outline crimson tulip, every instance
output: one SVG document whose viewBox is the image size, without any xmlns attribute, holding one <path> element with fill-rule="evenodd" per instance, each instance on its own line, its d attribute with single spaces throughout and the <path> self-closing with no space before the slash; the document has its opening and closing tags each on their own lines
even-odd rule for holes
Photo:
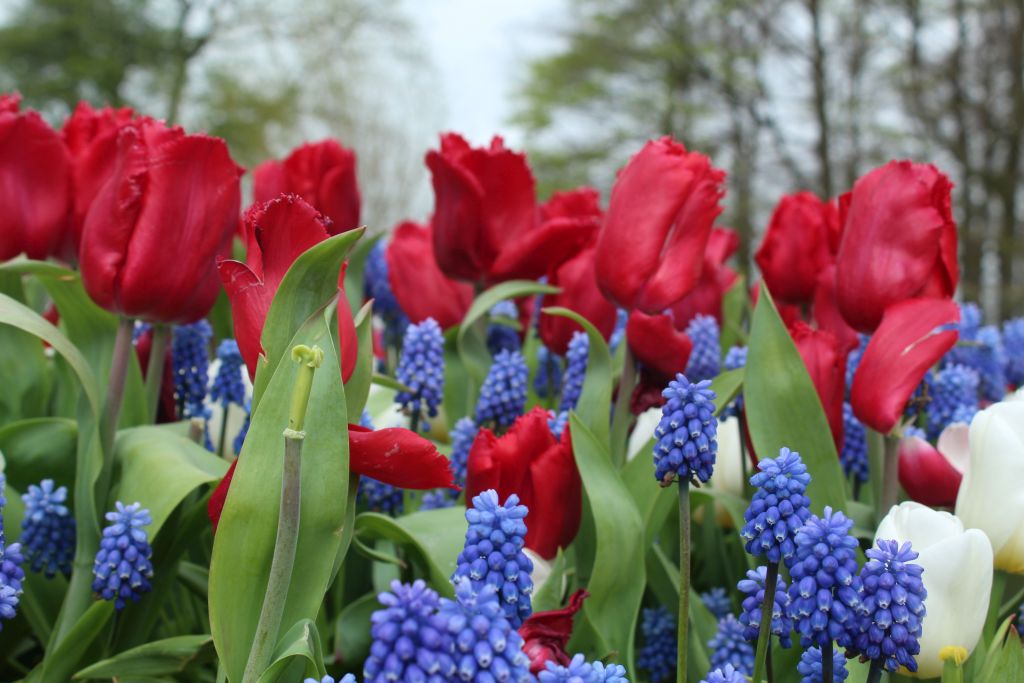
<svg viewBox="0 0 1024 683">
<path fill-rule="evenodd" d="M 606 219 L 597 244 L 597 274 L 599 285 L 606 296 L 620 307 L 656 314 L 671 306 L 695 287 L 703 267 L 703 256 L 714 221 L 722 210 L 721 203 L 725 173 L 711 166 L 709 157 L 690 151 L 669 137 L 647 143 L 620 172 L 612 191 Z"/>
<path fill-rule="evenodd" d="M 792 304 L 808 304 L 813 299 L 820 271 L 835 262 L 834 250 L 831 245 L 839 231 L 838 210 L 833 202 L 820 199 L 811 192 L 806 191 L 782 197 L 772 215 L 760 247 L 754 256 L 763 278 L 776 300 Z"/>
<path fill-rule="evenodd" d="M 332 235 L 359 227 L 361 199 L 357 181 L 355 152 L 342 146 L 337 140 L 329 139 L 318 142 L 305 144 L 295 149 L 282 161 L 270 160 L 258 165 L 254 171 L 254 203 L 261 204 L 283 194 L 297 194 L 331 220 L 330 229 Z"/>
<path fill-rule="evenodd" d="M 848 352 L 859 344 L 859 338 L 857 332 L 846 323 L 838 308 L 835 289 L 835 265 L 831 264 L 820 273 L 814 293 L 814 298 L 812 308 L 813 318 L 818 328 L 827 330 L 833 334 L 839 342 L 840 348 Z"/>
<path fill-rule="evenodd" d="M 69 216 L 71 199 L 70 176 L 70 160 L 59 135 L 34 111 L 19 112 L 19 95 L 0 95 L 0 207 L 0 262 L 23 253 L 34 259 L 43 259 L 51 255 L 66 256 L 70 246 Z"/>
<path fill-rule="evenodd" d="M 523 640 L 522 650 L 530 660 L 530 670 L 534 675 L 545 669 L 548 661 L 561 665 L 568 665 L 571 659 L 566 649 L 573 630 L 574 615 L 582 609 L 584 601 L 590 594 L 584 589 L 579 589 L 570 597 L 567 605 L 559 609 L 533 613 L 523 622 L 518 631 Z"/>
<path fill-rule="evenodd" d="M 561 288 L 560 293 L 544 296 L 543 306 L 564 307 L 573 310 L 593 324 L 607 341 L 616 327 L 617 309 L 603 295 L 597 285 L 595 269 L 595 249 L 591 247 L 582 251 L 553 270 L 548 278 L 548 284 Z M 567 317 L 549 315 L 542 312 L 539 319 L 539 334 L 546 347 L 558 355 L 564 355 L 574 333 L 583 329 L 578 323 Z"/>
<path fill-rule="evenodd" d="M 917 164 L 906 161 L 892 161 L 860 178 L 851 191 L 840 197 L 839 209 L 842 234 L 837 258 L 836 291 L 839 310 L 850 325 L 863 332 L 870 332 L 881 324 L 885 311 L 892 304 L 913 298 L 949 299 L 956 289 L 958 278 L 956 225 L 952 216 L 950 196 L 952 185 L 946 176 L 931 164 Z"/>
<path fill-rule="evenodd" d="M 813 329 L 800 320 L 789 327 L 790 334 L 806 367 L 820 399 L 833 436 L 837 452 L 841 452 L 844 438 L 843 405 L 845 390 L 845 372 L 847 349 L 843 348 L 835 336 L 826 330 Z"/>
<path fill-rule="evenodd" d="M 676 328 L 670 314 L 650 315 L 634 310 L 628 317 L 626 327 L 626 339 L 633 356 L 646 368 L 655 372 L 660 380 L 654 383 L 662 387 L 679 372 L 685 371 L 693 345 L 688 335 Z"/>
<path fill-rule="evenodd" d="M 9 113 L 18 114 L 20 107 L 20 93 L 14 92 L 12 93 L 0 93 L 0 114 Z"/>
<path fill-rule="evenodd" d="M 670 307 L 676 324 L 685 325 L 698 314 L 713 315 L 721 325 L 723 321 L 723 302 L 725 294 L 737 280 L 738 274 L 725 263 L 735 252 L 739 245 L 739 237 L 735 232 L 727 228 L 716 227 L 712 229 L 704 255 L 703 269 L 694 289 Z"/>
<path fill-rule="evenodd" d="M 959 306 L 954 302 L 946 299 L 911 299 L 892 305 L 887 309 L 879 327 L 871 337 L 858 365 L 851 389 L 851 403 L 855 414 L 864 424 L 881 433 L 888 434 L 898 424 L 908 400 L 927 372 L 957 341 L 958 333 L 955 327 L 960 318 Z"/>
<path fill-rule="evenodd" d="M 902 437 L 899 445 L 898 474 L 900 483 L 913 500 L 932 507 L 954 507 L 963 475 L 967 468 L 969 459 L 968 424 L 956 423 L 944 428 L 935 447 L 924 439 L 914 435 Z"/>
<path fill-rule="evenodd" d="M 471 501 L 474 496 L 487 489 L 495 489 L 502 500 L 515 492 L 530 511 L 524 545 L 545 559 L 554 558 L 559 548 L 566 548 L 575 537 L 581 521 L 582 483 L 573 455 L 569 430 L 565 429 L 560 440 L 552 434 L 548 423 L 549 413 L 541 407 L 536 407 L 528 413 L 519 417 L 505 434 L 499 437 L 486 427 L 481 429 L 471 447 L 467 465 L 466 500 Z"/>
<path fill-rule="evenodd" d="M 477 283 L 495 282 L 516 278 L 537 278 L 573 254 L 591 238 L 591 232 L 574 220 L 561 220 L 558 216 L 540 223 L 535 201 L 535 182 L 524 155 L 507 149 L 501 138 L 496 136 L 488 148 L 474 148 L 460 135 L 449 133 L 441 136 L 440 150 L 430 150 L 426 156 L 426 163 L 431 173 L 435 199 L 435 209 L 432 221 L 435 258 L 447 277 Z"/>
<path fill-rule="evenodd" d="M 413 324 L 432 317 L 444 330 L 461 322 L 472 303 L 474 295 L 472 286 L 449 279 L 438 266 L 432 247 L 432 228 L 406 220 L 395 229 L 385 252 L 389 284 L 400 307 Z"/>
</svg>

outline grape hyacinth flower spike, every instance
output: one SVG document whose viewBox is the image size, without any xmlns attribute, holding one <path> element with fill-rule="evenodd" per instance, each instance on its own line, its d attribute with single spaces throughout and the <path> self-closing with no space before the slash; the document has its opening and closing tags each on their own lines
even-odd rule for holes
<svg viewBox="0 0 1024 683">
<path fill-rule="evenodd" d="M 746 578 L 738 582 L 737 587 L 745 596 L 742 602 L 742 611 L 738 620 L 744 627 L 744 637 L 751 642 L 757 642 L 761 622 L 762 608 L 765 603 L 765 585 L 767 574 L 767 567 L 763 565 L 755 569 L 746 571 Z M 776 583 L 771 612 L 771 626 L 770 635 L 778 636 L 780 645 L 784 648 L 792 647 L 791 634 L 793 626 L 787 612 L 789 600 L 785 581 L 779 578 Z"/>
<path fill-rule="evenodd" d="M 347 674 L 337 681 L 331 675 L 325 675 L 319 680 L 311 677 L 305 679 L 303 683 L 357 683 L 356 678 L 351 674 Z"/>
<path fill-rule="evenodd" d="M 124 609 L 127 600 L 138 601 L 142 594 L 151 590 L 150 581 L 153 575 L 153 567 L 150 560 L 152 552 L 144 527 L 152 523 L 150 513 L 137 502 L 130 505 L 117 501 L 115 511 L 106 513 L 106 519 L 111 523 L 103 530 L 99 548 L 94 563 L 94 579 L 92 588 L 102 599 L 114 601 L 117 610 Z"/>
<path fill-rule="evenodd" d="M 527 384 L 529 371 L 521 352 L 508 350 L 497 353 L 481 388 L 475 412 L 477 424 L 482 425 L 493 422 L 497 428 L 506 428 L 513 424 L 516 418 L 523 413 L 527 396 Z"/>
<path fill-rule="evenodd" d="M 50 579 L 59 571 L 67 576 L 71 573 L 71 565 L 75 551 L 75 522 L 67 506 L 67 488 L 63 486 L 57 487 L 52 479 L 45 479 L 38 485 L 30 485 L 27 493 L 22 495 L 25 506 L 25 516 L 22 522 L 21 544 L 33 571 L 42 572 Z"/>
<path fill-rule="evenodd" d="M 813 647 L 804 651 L 797 666 L 797 671 L 802 677 L 800 683 L 824 683 L 821 650 L 817 647 Z M 834 648 L 832 657 L 833 665 L 833 675 L 831 683 L 841 683 L 846 680 L 849 674 L 846 667 L 845 660 L 840 650 Z"/>
<path fill-rule="evenodd" d="M 693 341 L 693 348 L 685 370 L 685 374 L 697 380 L 710 380 L 719 374 L 721 349 L 719 325 L 713 316 L 698 314 L 691 319 L 686 328 L 686 335 Z"/>
<path fill-rule="evenodd" d="M 246 389 L 243 377 L 246 372 L 245 365 L 236 341 L 232 339 L 224 339 L 218 346 L 216 354 L 219 364 L 215 377 L 211 384 L 209 394 L 210 401 L 221 406 L 221 424 L 216 453 L 220 454 L 224 453 L 227 437 L 227 430 L 229 406 L 233 404 L 246 410 Z"/>
<path fill-rule="evenodd" d="M 4 493 L 6 482 L 5 476 L 0 472 L 0 630 L 2 630 L 2 622 L 15 618 L 23 589 L 22 585 L 25 575 L 21 566 L 24 561 L 19 542 L 5 546 L 3 522 L 3 510 L 6 504 Z"/>
<path fill-rule="evenodd" d="M 745 675 L 750 675 L 754 669 L 755 653 L 754 647 L 744 637 L 744 626 L 730 613 L 718 622 L 718 628 L 716 634 L 707 644 L 710 652 L 710 667 L 715 668 L 721 668 L 730 665 L 738 671 Z"/>
<path fill-rule="evenodd" d="M 747 683 L 748 680 L 746 676 L 729 664 L 724 667 L 712 670 L 700 683 Z"/>
<path fill-rule="evenodd" d="M 707 609 L 717 620 L 725 617 L 733 612 L 733 605 L 725 588 L 717 587 L 700 594 L 701 599 Z"/>
<path fill-rule="evenodd" d="M 710 389 L 710 379 L 693 384 L 681 373 L 661 392 L 666 401 L 662 409 L 662 417 L 654 432 L 656 442 L 653 454 L 656 479 L 663 488 L 678 482 L 678 494 L 680 569 L 677 639 L 677 682 L 682 683 L 686 679 L 690 580 L 690 516 L 689 489 L 691 482 L 696 486 L 709 480 L 712 474 L 717 450 L 717 420 L 714 414 L 716 394 Z"/>
<path fill-rule="evenodd" d="M 541 683 L 628 683 L 625 667 L 615 664 L 605 664 L 599 661 L 587 662 L 582 654 L 576 654 L 565 667 L 549 660 L 546 665 L 546 670 L 539 673 L 537 679 Z"/>
<path fill-rule="evenodd" d="M 588 364 L 589 344 L 589 338 L 585 332 L 577 331 L 573 335 L 569 343 L 566 355 L 567 364 L 562 384 L 562 390 L 559 408 L 559 412 L 574 410 L 581 394 Z"/>
<path fill-rule="evenodd" d="M 176 401 L 180 418 L 208 418 L 208 409 L 204 403 L 207 393 L 209 354 L 209 345 L 213 335 L 212 327 L 204 318 L 194 323 L 176 326 L 173 331 L 172 342 L 172 366 Z"/>
<path fill-rule="evenodd" d="M 451 654 L 451 638 L 447 633 L 447 619 L 438 613 L 440 602 L 437 593 L 426 586 L 422 579 L 407 586 L 394 579 L 391 584 L 391 591 L 379 594 L 378 599 L 383 607 L 372 614 L 370 632 L 372 640 L 369 655 L 364 662 L 363 683 L 386 683 L 410 680 L 452 680 L 455 676 L 455 664 Z"/>
<path fill-rule="evenodd" d="M 415 432 L 419 430 L 421 413 L 425 405 L 429 417 L 435 417 L 443 399 L 444 385 L 444 341 L 440 326 L 433 318 L 428 318 L 419 323 L 408 327 L 405 333 L 395 378 L 411 390 L 398 392 L 395 399 L 410 415 L 410 429 Z"/>
<path fill-rule="evenodd" d="M 636 667 L 647 672 L 651 683 L 661 683 L 668 680 L 676 668 L 677 651 L 675 619 L 670 611 L 663 606 L 644 609 L 642 613 L 641 628 L 644 643 L 637 654 Z"/>
<path fill-rule="evenodd" d="M 491 321 L 487 328 L 486 339 L 486 344 L 492 356 L 497 354 L 503 350 L 519 351 L 521 346 L 518 331 L 509 323 L 518 324 L 519 313 L 513 301 L 506 300 L 496 304 L 490 309 L 489 314 Z"/>
</svg>

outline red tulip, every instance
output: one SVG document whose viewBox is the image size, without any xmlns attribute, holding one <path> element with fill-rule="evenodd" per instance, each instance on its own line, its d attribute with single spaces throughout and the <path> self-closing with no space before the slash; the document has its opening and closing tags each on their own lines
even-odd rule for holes
<svg viewBox="0 0 1024 683">
<path fill-rule="evenodd" d="M 664 314 L 651 316 L 634 310 L 629 316 L 626 327 L 626 339 L 633 356 L 647 369 L 654 371 L 658 379 L 654 383 L 661 388 L 678 373 L 685 370 L 692 348 L 692 342 L 688 336 L 674 326 L 670 315 Z"/>
<path fill-rule="evenodd" d="M 818 328 L 826 330 L 832 333 L 838 341 L 841 349 L 846 353 L 859 345 L 859 338 L 857 332 L 846 323 L 838 308 L 835 289 L 835 264 L 823 269 L 819 276 L 817 286 L 815 290 L 812 311 L 814 320 Z"/>
<path fill-rule="evenodd" d="M 590 239 L 591 233 L 573 220 L 552 219 L 539 224 L 535 200 L 534 180 L 524 155 L 507 149 L 500 137 L 494 137 L 489 148 L 474 148 L 458 134 L 442 135 L 440 149 L 427 152 L 426 163 L 431 172 L 435 198 L 435 211 L 432 219 L 435 257 L 442 271 L 449 277 L 476 283 L 493 282 L 515 278 L 536 278 L 545 274 L 550 267 L 568 258 Z"/>
<path fill-rule="evenodd" d="M 388 269 L 388 279 L 398 304 L 412 323 L 419 323 L 429 317 L 434 318 L 444 330 L 461 323 L 473 300 L 473 286 L 449 279 L 440 269 L 435 259 L 432 247 L 432 228 L 407 221 L 399 225 L 395 230 L 385 252 Z"/>
<path fill-rule="evenodd" d="M 290 266 L 304 252 L 328 237 L 330 221 L 296 195 L 285 195 L 261 205 L 251 207 L 244 217 L 247 246 L 247 259 L 245 264 L 232 260 L 221 260 L 217 266 L 231 305 L 236 340 L 251 377 L 255 378 L 258 360 L 263 351 L 260 340 L 266 317 L 273 299 Z M 343 381 L 347 381 L 355 367 L 357 348 L 354 325 L 345 296 L 339 296 L 338 301 L 339 338 L 341 347 Z M 344 276 L 344 268 L 338 280 L 341 288 Z"/>
<path fill-rule="evenodd" d="M 559 548 L 566 548 L 576 536 L 581 518 L 582 484 L 573 455 L 568 428 L 564 430 L 560 441 L 553 436 L 548 425 L 548 412 L 542 408 L 536 407 L 528 413 L 518 418 L 506 434 L 499 437 L 486 427 L 481 429 L 470 450 L 467 467 L 466 498 L 468 505 L 474 496 L 487 489 L 495 489 L 502 500 L 515 492 L 529 511 L 525 545 L 545 559 L 554 558 Z"/>
<path fill-rule="evenodd" d="M 843 421 L 843 405 L 845 389 L 845 372 L 847 349 L 842 348 L 835 336 L 827 331 L 813 329 L 799 320 L 788 329 L 806 367 L 820 399 L 833 436 L 838 453 L 842 450 L 844 434 Z"/>
<path fill-rule="evenodd" d="M 806 304 L 812 301 L 820 271 L 833 263 L 835 258 L 831 243 L 839 233 L 838 212 L 834 203 L 820 199 L 812 193 L 805 191 L 782 197 L 774 211 L 760 247 L 755 255 L 755 260 L 769 289 L 777 300 L 792 304 Z"/>
<path fill-rule="evenodd" d="M 803 317 L 800 308 L 796 306 L 779 302 L 775 302 L 780 318 L 788 328 L 797 323 L 803 321 Z M 762 286 L 762 282 L 755 282 L 750 291 L 752 305 L 756 306 L 759 300 L 760 292 Z"/>
<path fill-rule="evenodd" d="M 359 227 L 361 199 L 356 176 L 356 154 L 332 138 L 315 143 L 308 143 L 296 148 L 284 161 L 268 161 L 261 164 L 254 170 L 254 203 L 261 204 L 283 194 L 296 194 L 331 220 L 331 235 Z"/>
<path fill-rule="evenodd" d="M 118 157 L 118 131 L 133 120 L 134 112 L 129 108 L 112 109 L 108 106 L 96 111 L 87 102 L 81 101 L 62 127 L 61 135 L 72 159 L 72 179 L 74 190 L 72 219 L 76 253 L 80 245 L 82 233 L 89 208 L 115 170 Z M 151 123 L 150 119 L 142 120 Z"/>
<path fill-rule="evenodd" d="M 898 423 L 908 400 L 927 372 L 956 342 L 958 335 L 955 326 L 960 317 L 959 308 L 954 301 L 943 299 L 911 299 L 890 306 L 863 353 L 852 384 L 851 403 L 856 415 L 864 424 L 881 433 L 888 434 Z"/>
<path fill-rule="evenodd" d="M 950 425 L 941 433 L 936 446 L 921 438 L 914 436 L 904 436 L 900 441 L 898 466 L 900 483 L 914 501 L 933 507 L 951 507 L 955 505 L 962 477 L 967 468 L 969 458 L 968 437 L 968 425 L 960 423 Z"/>
<path fill-rule="evenodd" d="M 913 298 L 951 298 L 958 282 L 956 225 L 952 217 L 950 194 L 952 185 L 946 176 L 930 164 L 915 164 L 908 161 L 894 161 L 872 171 L 858 180 L 852 191 L 840 197 L 839 208 L 842 234 L 837 261 L 836 283 L 839 308 L 847 322 L 856 329 L 867 332 L 878 327 L 887 308 L 892 304 Z"/>
<path fill-rule="evenodd" d="M 112 312 L 161 322 L 182 323 L 198 320 L 210 311 L 219 290 L 215 260 L 229 252 L 240 203 L 239 177 L 243 171 L 232 161 L 222 140 L 201 135 L 187 135 L 179 128 L 168 128 L 158 123 L 127 124 L 119 131 L 114 171 L 90 207 L 85 222 L 80 253 L 80 264 L 84 286 L 95 302 Z"/>
<path fill-rule="evenodd" d="M 0 93 L 0 114 L 9 113 L 17 114 L 19 111 L 21 98 L 20 93 L 15 92 L 11 93 Z"/>
<path fill-rule="evenodd" d="M 603 215 L 600 206 L 600 195 L 596 189 L 584 186 L 568 191 L 554 192 L 550 198 L 539 207 L 541 221 L 545 222 L 562 218 L 577 219 L 590 219 L 597 228 Z"/>
<path fill-rule="evenodd" d="M 19 95 L 3 95 L 0 101 L 0 217 L 0 262 L 23 253 L 34 259 L 44 259 L 51 255 L 65 256 L 68 252 L 71 240 L 69 225 L 70 201 L 70 160 L 58 134 L 34 111 L 18 113 Z"/>
<path fill-rule="evenodd" d="M 561 665 L 568 665 L 571 659 L 566 649 L 572 634 L 574 615 L 582 609 L 584 601 L 590 594 L 584 589 L 578 589 L 569 599 L 568 606 L 555 610 L 533 613 L 523 622 L 518 631 L 523 640 L 522 650 L 530 660 L 530 670 L 534 675 L 545 669 L 548 661 Z"/>
<path fill-rule="evenodd" d="M 725 173 L 711 166 L 710 160 L 702 154 L 687 151 L 684 146 L 667 137 L 647 143 L 620 172 L 613 188 L 607 215 L 597 246 L 597 273 L 599 285 L 608 298 L 621 307 L 631 309 L 637 308 L 649 314 L 659 313 L 679 300 L 696 286 L 703 264 L 703 255 L 715 219 L 722 210 L 720 203 Z"/>
<path fill-rule="evenodd" d="M 548 277 L 549 284 L 561 288 L 561 293 L 544 296 L 543 306 L 564 307 L 575 311 L 592 323 L 607 341 L 614 331 L 617 318 L 617 309 L 603 295 L 597 285 L 594 258 L 595 251 L 592 247 L 583 251 L 554 269 Z M 546 346 L 556 354 L 564 355 L 574 333 L 583 329 L 579 324 L 567 317 L 549 315 L 542 312 L 539 319 L 539 335 Z"/>
<path fill-rule="evenodd" d="M 733 286 L 739 275 L 725 263 L 735 252 L 739 245 L 739 237 L 735 232 L 727 228 L 714 227 L 711 232 L 705 252 L 702 272 L 695 288 L 671 306 L 674 321 L 683 327 L 698 314 L 713 315 L 720 325 L 723 321 L 723 302 L 725 294 Z"/>
</svg>

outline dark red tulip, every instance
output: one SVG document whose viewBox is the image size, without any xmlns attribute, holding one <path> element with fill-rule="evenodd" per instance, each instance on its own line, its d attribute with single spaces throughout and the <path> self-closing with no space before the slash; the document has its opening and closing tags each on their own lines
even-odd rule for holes
<svg viewBox="0 0 1024 683">
<path fill-rule="evenodd" d="M 429 317 L 438 322 L 443 330 L 461 323 L 473 300 L 474 293 L 471 285 L 449 279 L 440 269 L 434 257 L 432 228 L 408 221 L 402 223 L 395 229 L 385 252 L 388 269 L 388 279 L 398 304 L 412 323 L 419 323 Z"/>
<path fill-rule="evenodd" d="M 674 321 L 683 327 L 698 314 L 713 315 L 721 326 L 723 320 L 723 302 L 725 294 L 737 280 L 738 274 L 725 263 L 735 252 L 739 245 L 739 237 L 735 232 L 727 228 L 716 227 L 712 229 L 704 255 L 703 269 L 694 289 L 677 302 L 671 306 Z"/>
<path fill-rule="evenodd" d="M 898 467 L 900 483 L 912 500 L 933 507 L 954 507 L 961 482 L 969 460 L 968 435 L 968 424 L 954 424 L 947 427 L 940 436 L 936 446 L 917 436 L 905 436 L 900 440 Z"/>
<path fill-rule="evenodd" d="M 955 326 L 960 320 L 959 306 L 949 299 L 911 299 L 894 304 L 887 309 L 880 325 L 871 338 L 862 356 L 853 380 L 851 395 L 851 403 L 856 415 L 864 424 L 881 433 L 888 435 L 898 423 L 908 400 L 927 372 L 956 342 L 958 335 Z"/>
<path fill-rule="evenodd" d="M 9 113 L 18 114 L 20 106 L 21 93 L 13 92 L 11 93 L 0 93 L 0 114 Z"/>
<path fill-rule="evenodd" d="M 70 231 L 71 179 L 70 159 L 59 135 L 34 111 L 18 113 L 19 95 L 13 94 L 0 97 L 0 208 L 0 262 L 23 253 L 34 259 L 44 259 L 50 255 L 67 256 L 72 242 Z"/>
<path fill-rule="evenodd" d="M 258 204 L 271 200 L 281 194 L 296 194 L 331 220 L 331 235 L 359 227 L 361 201 L 356 172 L 356 155 L 352 150 L 344 147 L 336 140 L 329 139 L 314 143 L 307 143 L 293 150 L 289 156 L 282 161 L 268 161 L 261 164 L 254 170 L 254 202 Z"/>
<path fill-rule="evenodd" d="M 843 415 L 843 405 L 845 390 L 845 372 L 847 349 L 843 348 L 833 334 L 827 331 L 813 329 L 799 320 L 788 329 L 806 367 L 820 399 L 833 436 L 838 453 L 842 450 L 844 434 Z"/>
<path fill-rule="evenodd" d="M 539 207 L 541 221 L 545 222 L 562 218 L 581 220 L 589 219 L 598 228 L 603 214 L 600 205 L 600 196 L 598 191 L 593 188 L 584 186 L 575 189 L 566 191 L 554 192 L 550 198 Z"/>
<path fill-rule="evenodd" d="M 87 102 L 81 101 L 62 127 L 61 135 L 72 159 L 73 211 L 72 220 L 76 253 L 79 246 L 89 208 L 113 173 L 118 159 L 118 133 L 121 128 L 132 121 L 135 115 L 131 108 L 117 108 L 105 107 L 99 110 L 93 109 Z M 152 121 L 145 118 L 140 124 Z"/>
<path fill-rule="evenodd" d="M 838 308 L 835 289 L 835 264 L 826 267 L 820 274 L 814 296 L 812 310 L 813 318 L 818 328 L 826 330 L 832 333 L 840 344 L 840 348 L 848 352 L 859 345 L 859 338 L 857 332 L 846 323 Z"/>
<path fill-rule="evenodd" d="M 84 227 L 79 257 L 84 286 L 94 301 L 108 310 L 128 316 L 169 323 L 190 323 L 208 314 L 219 290 L 215 259 L 228 254 L 239 210 L 241 169 L 232 161 L 223 140 L 202 135 L 187 135 L 179 128 L 169 128 L 157 123 L 126 124 L 119 130 L 114 171 L 89 208 Z"/>
<path fill-rule="evenodd" d="M 654 383 L 662 388 L 678 373 L 685 370 L 692 348 L 692 342 L 685 332 L 676 329 L 671 316 L 666 314 L 649 315 L 636 310 L 630 313 L 626 327 L 626 339 L 633 356 L 646 368 L 657 374 Z"/>
<path fill-rule="evenodd" d="M 594 258 L 596 250 L 592 247 L 582 251 L 556 268 L 549 274 L 548 283 L 561 289 L 558 294 L 544 296 L 543 307 L 563 307 L 573 310 L 593 324 L 606 340 L 614 333 L 617 317 L 617 309 L 603 295 L 597 285 Z M 539 334 L 545 345 L 556 354 L 564 355 L 574 333 L 583 329 L 579 324 L 567 317 L 549 315 L 542 312 L 539 319 Z"/>
<path fill-rule="evenodd" d="M 535 182 L 524 155 L 507 149 L 500 137 L 495 137 L 488 148 L 474 148 L 458 134 L 448 133 L 441 136 L 440 149 L 427 152 L 426 163 L 431 172 L 435 198 L 435 210 L 432 220 L 435 257 L 441 269 L 448 277 L 478 283 L 487 283 L 516 278 L 536 278 L 545 274 L 549 268 L 571 256 L 591 238 L 591 231 L 573 219 L 564 220 L 558 217 L 540 223 L 535 200 Z"/>
<path fill-rule="evenodd" d="M 952 184 L 934 165 L 894 161 L 872 171 L 858 180 L 852 191 L 840 197 L 839 207 L 842 234 L 837 261 L 836 284 L 839 309 L 849 324 L 860 331 L 869 332 L 878 327 L 887 308 L 892 304 L 913 298 L 948 299 L 954 294 L 958 279 L 956 224 L 952 217 L 950 196 Z"/>
<path fill-rule="evenodd" d="M 835 261 L 832 241 L 838 233 L 838 212 L 834 202 L 820 199 L 812 193 L 805 191 L 782 197 L 772 215 L 760 247 L 755 255 L 755 260 L 768 287 L 777 301 L 793 304 L 806 304 L 812 301 L 820 272 Z"/>
<path fill-rule="evenodd" d="M 724 172 L 714 168 L 706 156 L 686 150 L 684 146 L 668 137 L 647 143 L 620 172 L 613 188 L 607 214 L 597 247 L 597 273 L 599 285 L 609 299 L 624 309 L 638 309 L 651 314 L 660 313 L 678 301 L 696 286 L 703 264 L 703 256 L 714 221 L 722 209 L 719 202 L 723 195 Z"/>
<path fill-rule="evenodd" d="M 582 484 L 573 455 L 569 429 L 565 429 L 560 440 L 553 436 L 548 425 L 549 412 L 540 407 L 536 407 L 525 415 L 518 417 L 507 433 L 498 438 L 490 429 L 482 428 L 472 446 L 468 457 L 466 492 L 467 502 L 482 491 L 494 488 L 502 500 L 515 492 L 529 511 L 525 545 L 545 559 L 554 558 L 559 548 L 566 548 L 576 536 L 581 520 Z"/>
<path fill-rule="evenodd" d="M 298 196 L 285 195 L 261 205 L 251 207 L 244 217 L 248 257 L 245 264 L 232 260 L 221 260 L 218 265 L 219 274 L 231 303 L 235 337 L 251 378 L 255 378 L 259 357 L 263 354 L 260 338 L 273 298 L 292 263 L 304 252 L 328 237 L 330 221 Z M 357 346 L 354 325 L 346 297 L 340 296 L 338 306 L 339 341 L 341 348 L 343 381 L 347 381 L 356 365 Z M 339 280 L 339 290 L 343 283 L 344 272 L 343 268 Z"/>
<path fill-rule="evenodd" d="M 534 675 L 545 669 L 548 661 L 561 665 L 568 665 L 571 659 L 566 649 L 573 630 L 574 615 L 582 609 L 584 601 L 590 594 L 584 589 L 578 589 L 569 599 L 567 606 L 560 609 L 533 613 L 523 622 L 518 631 L 523 640 L 522 650 L 530 660 L 530 670 Z"/>
</svg>

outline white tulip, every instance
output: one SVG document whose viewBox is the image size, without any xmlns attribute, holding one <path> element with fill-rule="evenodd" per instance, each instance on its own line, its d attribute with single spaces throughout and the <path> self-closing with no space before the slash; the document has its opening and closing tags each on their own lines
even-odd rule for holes
<svg viewBox="0 0 1024 683">
<path fill-rule="evenodd" d="M 653 407 L 638 415 L 633 430 L 629 436 L 627 450 L 627 459 L 631 460 L 642 453 L 654 436 L 655 430 L 661 419 L 662 411 L 660 407 Z M 646 455 L 651 456 L 653 452 L 648 447 Z"/>
<path fill-rule="evenodd" d="M 970 461 L 961 484 L 956 505 L 956 513 L 966 526 L 983 530 L 991 542 L 995 555 L 995 568 L 1015 573 L 1024 573 L 1024 401 L 1013 400 L 994 404 L 977 414 L 972 421 L 969 432 Z"/>
<path fill-rule="evenodd" d="M 738 417 L 732 416 L 718 424 L 717 433 L 717 451 L 713 475 L 709 481 L 710 487 L 738 496 L 744 496 L 744 464 L 748 471 L 748 475 L 753 474 L 753 466 L 749 464 L 749 459 L 744 463 L 745 454 L 742 447 L 742 436 Z"/>
<path fill-rule="evenodd" d="M 915 502 L 905 502 L 892 508 L 878 526 L 874 539 L 910 541 L 919 558 L 915 561 L 924 568 L 922 578 L 927 594 L 925 602 L 926 614 L 922 623 L 921 652 L 917 655 L 918 671 L 916 675 L 922 678 L 938 677 L 942 674 L 943 663 L 939 655 L 941 649 L 947 646 L 959 646 L 971 653 L 979 641 L 988 611 L 993 575 L 992 548 L 987 536 L 977 529 L 965 529 L 961 520 L 947 512 L 941 512 Z"/>
</svg>

